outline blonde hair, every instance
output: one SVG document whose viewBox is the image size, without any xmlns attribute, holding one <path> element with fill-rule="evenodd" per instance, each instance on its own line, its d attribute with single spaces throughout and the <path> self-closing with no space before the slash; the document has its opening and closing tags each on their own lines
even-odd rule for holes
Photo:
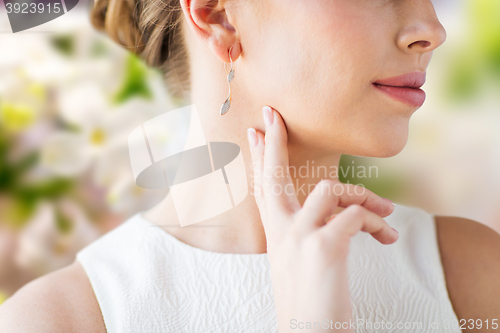
<svg viewBox="0 0 500 333">
<path fill-rule="evenodd" d="M 149 65 L 160 69 L 164 75 L 165 82 L 171 94 L 178 99 L 186 98 L 186 91 L 190 91 L 190 78 L 187 49 L 182 36 L 182 10 L 179 0 L 97 0 L 90 14 L 91 23 L 97 29 L 106 33 L 115 41 L 126 49 L 136 54 Z"/>
</svg>

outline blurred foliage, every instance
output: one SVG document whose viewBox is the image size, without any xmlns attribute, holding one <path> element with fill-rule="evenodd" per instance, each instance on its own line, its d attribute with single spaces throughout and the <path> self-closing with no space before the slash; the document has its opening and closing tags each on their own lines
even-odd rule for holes
<svg viewBox="0 0 500 333">
<path fill-rule="evenodd" d="M 50 39 L 50 42 L 53 47 L 61 53 L 67 56 L 73 56 L 75 52 L 75 39 L 73 35 L 71 34 L 66 34 L 60 35 L 58 34 Z"/>
<path fill-rule="evenodd" d="M 85 16 L 82 20 L 68 21 L 68 26 L 56 34 L 33 34 L 22 37 L 0 38 L 0 46 L 5 52 L 0 57 L 0 239 L 10 241 L 16 246 L 0 246 L 0 272 L 7 272 L 8 279 L 0 281 L 0 304 L 27 281 L 16 277 L 33 278 L 62 267 L 72 262 L 79 250 L 136 212 L 143 210 L 162 199 L 163 192 L 144 191 L 136 186 L 128 161 L 128 134 L 138 125 L 175 106 L 161 91 L 167 92 L 163 83 L 161 70 L 149 68 L 140 58 L 122 49 L 111 40 L 93 29 Z"/>
<path fill-rule="evenodd" d="M 479 85 L 481 81 L 480 77 L 478 75 L 478 63 L 474 61 L 470 61 L 470 55 L 461 55 L 452 60 L 452 64 L 453 68 L 447 77 L 448 83 L 448 95 L 453 100 L 461 101 L 465 99 L 469 99 L 475 96 L 478 92 L 480 90 Z"/>
<path fill-rule="evenodd" d="M 32 108 L 28 105 L 24 104 L 20 104 L 4 103 L 1 107 L 0 112 L 0 116 L 4 125 L 4 130 L 18 132 L 32 125 L 35 119 L 35 115 Z"/>
<path fill-rule="evenodd" d="M 98 57 L 106 55 L 108 52 L 108 50 L 105 44 L 100 40 L 95 40 L 92 44 L 91 48 L 90 55 L 94 57 Z"/>
<path fill-rule="evenodd" d="M 46 91 L 42 84 L 32 82 L 26 82 L 20 87 L 15 87 L 16 93 L 9 97 L 9 99 L 2 99 L 0 95 L 0 120 L 2 129 L 10 133 L 19 133 L 29 128 L 36 122 L 39 110 L 47 101 Z"/>
<path fill-rule="evenodd" d="M 147 99 L 152 99 L 153 95 L 147 83 L 148 68 L 140 58 L 130 52 L 127 57 L 124 82 L 117 92 L 114 97 L 114 102 L 118 104 L 126 102 L 129 99 L 135 97 L 141 97 Z"/>
<path fill-rule="evenodd" d="M 492 70 L 494 74 L 500 77 L 500 1 L 496 0 L 476 0 L 472 1 L 468 1 L 468 11 L 470 14 L 471 18 L 473 38 L 478 49 L 484 60 L 485 65 Z"/>
<path fill-rule="evenodd" d="M 37 121 L 41 111 L 47 101 L 45 89 L 42 85 L 28 81 L 16 89 L 15 97 L 9 96 L 10 99 L 0 99 L 0 196 L 2 207 L 0 214 L 0 223 L 5 223 L 16 228 L 21 228 L 35 212 L 38 203 L 43 200 L 56 200 L 69 192 L 74 184 L 71 180 L 57 177 L 34 180 L 30 176 L 39 164 L 40 152 L 36 150 L 28 150 L 19 156 L 19 140 L 25 131 L 31 128 Z"/>
<path fill-rule="evenodd" d="M 483 90 L 481 85 L 486 82 L 490 78 L 500 84 L 500 1 L 496 0 L 470 0 L 465 2 L 466 6 L 466 13 L 468 21 L 468 29 L 455 53 L 456 56 L 449 61 L 446 78 L 447 83 L 445 92 L 450 99 L 459 103 L 467 99 L 471 99 L 477 96 Z"/>
<path fill-rule="evenodd" d="M 56 224 L 58 229 L 62 234 L 66 234 L 70 233 L 73 229 L 73 224 L 70 218 L 61 211 L 61 209 L 57 208 L 56 207 L 55 214 Z"/>
<path fill-rule="evenodd" d="M 22 227 L 34 213 L 37 205 L 42 200 L 55 200 L 68 193 L 73 188 L 73 183 L 71 180 L 59 177 L 37 181 L 28 180 L 29 172 L 38 164 L 39 158 L 39 151 L 32 151 L 17 159 L 12 158 L 13 153 L 15 136 L 8 133 L 0 121 L 0 196 L 4 195 L 5 198 L 9 198 L 5 207 L 0 214 L 0 222 L 9 224 L 17 228 Z"/>
<path fill-rule="evenodd" d="M 39 179 L 31 175 L 40 171 L 41 161 L 41 152 L 39 148 L 26 152 L 23 156 L 19 157 L 19 140 L 34 127 L 45 117 L 44 121 L 49 121 L 54 127 L 54 131 L 82 133 L 82 128 L 77 124 L 68 122 L 56 112 L 43 115 L 46 109 L 52 101 L 47 91 L 48 87 L 23 77 L 18 85 L 5 92 L 4 99 L 0 99 L 0 223 L 6 223 L 20 229 L 27 223 L 36 211 L 39 203 L 43 201 L 53 202 L 55 209 L 55 222 L 62 233 L 67 233 L 71 231 L 72 225 L 71 221 L 58 206 L 59 199 L 78 195 L 78 177 L 58 176 L 54 174 L 44 175 Z M 121 82 L 110 101 L 117 105 L 124 104 L 129 100 L 136 97 L 153 101 L 154 95 L 149 83 L 151 78 L 148 66 L 137 56 L 125 51 L 122 56 L 125 61 Z M 102 39 L 96 38 L 91 40 L 88 48 L 84 50 L 77 49 L 79 35 L 72 33 L 50 35 L 47 40 L 50 46 L 60 53 L 68 57 L 68 61 L 85 55 L 88 59 L 107 55 L 112 56 L 109 47 Z M 105 142 L 108 134 L 103 129 L 97 128 L 91 131 L 88 139 L 93 146 L 98 146 Z M 56 87 L 54 93 L 62 92 L 62 87 Z"/>
</svg>

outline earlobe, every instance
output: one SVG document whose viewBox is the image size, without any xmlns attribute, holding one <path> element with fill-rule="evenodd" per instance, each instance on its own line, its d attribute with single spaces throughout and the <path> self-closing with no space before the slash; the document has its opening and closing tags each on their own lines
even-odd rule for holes
<svg viewBox="0 0 500 333">
<path fill-rule="evenodd" d="M 188 26 L 191 32 L 211 49 L 212 52 L 223 62 L 230 63 L 229 51 L 232 47 L 231 56 L 232 60 L 236 61 L 241 53 L 241 45 L 236 36 L 236 30 L 231 24 L 228 19 L 228 8 L 223 6 L 228 2 L 216 0 L 180 0 L 183 13 L 186 18 Z"/>
<path fill-rule="evenodd" d="M 232 43 L 228 42 L 220 42 L 220 40 L 214 38 L 208 41 L 209 46 L 212 51 L 222 62 L 229 63 L 232 61 L 234 62 L 238 59 L 242 52 L 240 41 L 236 40 Z M 230 57 L 229 52 L 232 52 Z"/>
</svg>

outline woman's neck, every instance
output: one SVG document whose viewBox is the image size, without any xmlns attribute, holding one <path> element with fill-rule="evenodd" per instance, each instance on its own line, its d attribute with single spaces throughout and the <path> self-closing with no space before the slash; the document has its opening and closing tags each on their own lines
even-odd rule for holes
<svg viewBox="0 0 500 333">
<path fill-rule="evenodd" d="M 236 187 L 240 189 L 243 182 L 247 182 L 248 194 L 244 200 L 228 211 L 209 219 L 193 224 L 181 227 L 171 193 L 158 205 L 144 214 L 145 218 L 158 225 L 171 235 L 192 246 L 213 252 L 247 254 L 267 252 L 265 233 L 260 216 L 253 194 L 253 181 L 252 162 L 246 135 L 247 127 L 253 127 L 263 132 L 260 106 L 255 106 L 256 110 L 252 112 L 235 102 L 227 115 L 221 116 L 217 113 L 218 109 L 216 105 L 209 105 L 209 101 L 204 105 L 197 108 L 207 142 L 232 142 L 240 147 L 244 162 L 246 176 L 236 180 Z M 317 182 L 324 178 L 336 179 L 340 155 L 320 155 L 316 157 L 309 152 L 305 152 L 293 146 L 293 141 L 289 145 L 289 171 L 301 206 Z M 198 202 L 194 201 L 184 203 L 183 209 L 187 211 L 195 211 L 200 208 Z M 255 114 L 255 120 L 247 114 Z"/>
</svg>

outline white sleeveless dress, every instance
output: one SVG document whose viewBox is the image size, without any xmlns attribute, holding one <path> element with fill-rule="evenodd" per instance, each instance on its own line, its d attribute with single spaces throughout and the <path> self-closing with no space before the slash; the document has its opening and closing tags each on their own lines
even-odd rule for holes
<svg viewBox="0 0 500 333">
<path fill-rule="evenodd" d="M 77 259 L 86 271 L 100 307 L 108 333 L 134 333 L 185 332 L 189 333 L 220 332 L 238 333 L 277 332 L 277 321 L 267 254 L 226 254 L 207 251 L 186 244 L 137 214 L 118 227 L 87 246 L 77 254 Z M 396 205 L 394 212 L 385 219 L 389 225 L 397 229 L 400 235 L 398 241 L 390 245 L 383 245 L 362 231 L 352 238 L 348 257 L 349 283 L 355 332 L 461 332 L 448 295 L 437 242 L 434 216 L 420 209 Z M 299 332 L 303 324 L 292 322 L 290 328 Z M 318 318 L 319 323 L 325 325 L 324 318 Z"/>
</svg>

